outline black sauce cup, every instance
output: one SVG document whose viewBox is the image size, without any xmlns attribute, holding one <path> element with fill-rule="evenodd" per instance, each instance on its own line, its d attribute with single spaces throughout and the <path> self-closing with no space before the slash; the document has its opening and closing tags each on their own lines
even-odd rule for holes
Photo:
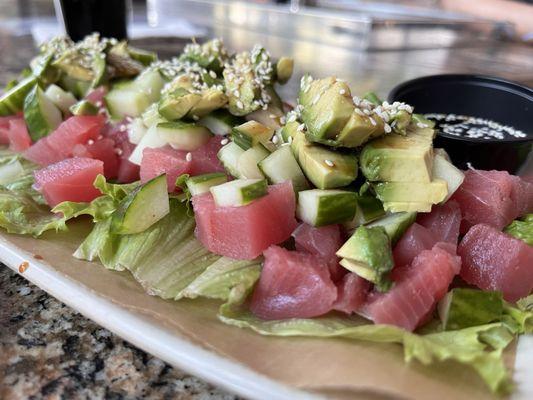
<svg viewBox="0 0 533 400">
<path fill-rule="evenodd" d="M 491 120 L 520 130 L 526 134 L 526 138 L 517 138 L 506 135 L 505 139 L 489 139 L 454 136 L 439 132 L 435 140 L 435 147 L 442 147 L 448 152 L 455 165 L 466 170 L 468 162 L 477 169 L 492 170 L 506 170 L 510 173 L 516 173 L 526 162 L 533 146 L 533 89 L 516 83 L 493 77 L 461 74 L 423 76 L 400 84 L 389 93 L 388 102 L 401 101 L 414 106 L 415 112 L 423 114 L 432 113 L 466 115 Z"/>
</svg>

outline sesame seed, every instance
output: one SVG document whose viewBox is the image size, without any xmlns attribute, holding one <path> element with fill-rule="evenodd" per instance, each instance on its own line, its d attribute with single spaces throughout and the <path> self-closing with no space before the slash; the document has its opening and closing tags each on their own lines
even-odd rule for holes
<svg viewBox="0 0 533 400">
<path fill-rule="evenodd" d="M 192 119 L 195 121 L 198 121 L 199 119 L 200 118 L 196 115 L 192 115 Z"/>
<path fill-rule="evenodd" d="M 271 143 L 277 144 L 279 141 L 279 137 L 276 135 L 274 135 L 271 140 L 273 142 Z"/>
<path fill-rule="evenodd" d="M 387 133 L 390 133 L 392 130 L 391 126 L 389 124 L 385 123 L 384 127 L 384 131 Z"/>
<path fill-rule="evenodd" d="M 335 165 L 334 162 L 328 159 L 324 160 L 324 162 L 327 166 L 332 167 Z"/>
<path fill-rule="evenodd" d="M 339 92 L 340 95 L 342 95 L 346 94 L 346 90 L 344 89 L 340 89 Z"/>
<path fill-rule="evenodd" d="M 102 105 L 102 101 L 98 101 L 95 103 L 96 107 L 101 107 Z"/>
<path fill-rule="evenodd" d="M 377 125 L 376 121 L 371 117 L 369 117 L 369 119 L 372 125 L 375 126 Z"/>
<path fill-rule="evenodd" d="M 234 91 L 233 93 L 235 97 L 240 97 L 240 94 L 239 90 L 234 90 Z"/>
<path fill-rule="evenodd" d="M 225 138 L 223 139 L 222 139 L 220 143 L 222 144 L 220 145 L 225 145 L 229 143 L 229 139 Z"/>
<path fill-rule="evenodd" d="M 236 104 L 239 109 L 243 109 L 244 107 L 244 105 L 242 101 L 238 100 L 236 103 Z"/>
<path fill-rule="evenodd" d="M 274 119 L 277 117 L 275 114 L 271 114 L 270 113 L 269 118 Z"/>
<path fill-rule="evenodd" d="M 285 125 L 286 121 L 286 117 L 285 116 L 281 116 L 283 117 L 280 117 L 280 124 Z"/>
<path fill-rule="evenodd" d="M 214 71 L 210 71 L 209 74 L 213 79 L 216 79 L 217 77 L 216 73 Z"/>
<path fill-rule="evenodd" d="M 120 148 L 115 148 L 114 151 L 117 155 L 121 156 L 123 154 L 123 150 Z"/>
<path fill-rule="evenodd" d="M 303 123 L 299 125 L 298 124 L 297 131 L 301 131 L 300 132 L 304 130 L 305 128 L 305 124 Z"/>
<path fill-rule="evenodd" d="M 89 139 L 87 142 L 88 145 L 90 145 L 94 144 L 94 140 L 93 139 Z"/>
<path fill-rule="evenodd" d="M 121 132 L 125 132 L 127 130 L 127 126 L 123 124 L 121 126 L 120 124 L 119 131 Z"/>
<path fill-rule="evenodd" d="M 292 144 L 293 140 L 293 137 L 291 136 L 290 135 L 287 141 L 288 144 Z"/>
<path fill-rule="evenodd" d="M 189 151 L 186 155 L 186 157 L 185 157 L 187 162 L 190 162 L 192 159 L 192 155 Z"/>
</svg>

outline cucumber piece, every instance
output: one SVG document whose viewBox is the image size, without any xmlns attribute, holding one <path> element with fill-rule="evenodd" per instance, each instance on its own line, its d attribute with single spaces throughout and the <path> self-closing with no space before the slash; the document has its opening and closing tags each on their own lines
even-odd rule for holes
<svg viewBox="0 0 533 400">
<path fill-rule="evenodd" d="M 161 122 L 156 125 L 157 132 L 160 138 L 174 148 L 180 150 L 192 151 L 197 149 L 209 141 L 211 134 L 207 128 L 191 123 L 187 123 L 180 121 L 176 121 L 174 122 Z"/>
<path fill-rule="evenodd" d="M 213 196 L 216 205 L 220 207 L 233 207 L 244 206 L 257 199 L 264 196 L 268 193 L 268 187 L 265 179 L 238 179 L 223 184 L 211 187 L 210 191 Z"/>
<path fill-rule="evenodd" d="M 44 92 L 47 97 L 64 113 L 62 114 L 67 114 L 70 112 L 70 108 L 75 104 L 76 104 L 77 100 L 71 93 L 65 91 L 61 88 L 55 84 L 51 84 Z"/>
<path fill-rule="evenodd" d="M 258 167 L 267 178 L 270 184 L 274 184 L 281 183 L 287 180 L 291 180 L 295 191 L 298 192 L 309 189 L 309 184 L 294 156 L 290 146 L 282 146 L 258 163 Z"/>
<path fill-rule="evenodd" d="M 270 153 L 260 144 L 257 145 L 243 152 L 239 157 L 237 163 L 238 172 L 240 177 L 246 179 L 261 179 L 265 177 L 258 166 L 258 163 L 266 158 Z"/>
<path fill-rule="evenodd" d="M 143 137 L 130 156 L 129 161 L 135 164 L 140 165 L 143 157 L 143 152 L 145 148 L 157 148 L 165 146 L 167 142 L 159 136 L 156 126 L 152 126 L 154 127 L 149 128 L 146 133 Z"/>
<path fill-rule="evenodd" d="M 243 123 L 242 118 L 237 117 L 224 110 L 216 110 L 210 114 L 203 117 L 198 121 L 198 125 L 204 126 L 210 130 L 214 135 L 223 136 L 229 135 L 234 127 Z"/>
<path fill-rule="evenodd" d="M 240 157 L 244 152 L 243 149 L 233 142 L 229 142 L 220 149 L 217 156 L 228 173 L 232 175 L 233 177 L 240 178 L 238 166 L 238 161 Z"/>
<path fill-rule="evenodd" d="M 297 215 L 300 220 L 316 227 L 333 224 L 342 223 L 349 221 L 354 217 L 356 211 L 357 201 L 357 194 L 353 192 L 342 190 L 334 190 L 312 189 L 299 192 L 298 197 Z"/>
<path fill-rule="evenodd" d="M 15 114 L 23 109 L 24 101 L 27 95 L 30 91 L 37 83 L 37 79 L 33 76 L 29 76 L 18 83 L 13 87 L 8 90 L 2 95 L 0 97 L 0 116 L 5 116 Z"/>
<path fill-rule="evenodd" d="M 270 140 L 274 134 L 274 130 L 256 121 L 250 121 L 235 127 L 232 129 L 231 134 L 232 140 L 238 145 L 245 150 L 247 150 L 254 146 L 261 144 L 267 148 L 274 145 Z"/>
<path fill-rule="evenodd" d="M 123 119 L 125 116 L 136 117 L 140 116 L 149 105 L 159 100 L 161 91 L 165 82 L 158 71 L 148 71 L 140 75 L 129 83 L 118 87 L 115 86 L 105 97 L 106 104 L 111 115 L 116 119 Z"/>
<path fill-rule="evenodd" d="M 140 186 L 125 197 L 121 202 L 112 217 L 111 224 L 111 231 L 116 234 L 132 234 L 142 232 L 161 219 L 169 213 L 169 198 L 167 190 L 167 184 L 166 175 L 164 174 L 151 180 Z"/>
<path fill-rule="evenodd" d="M 367 224 L 385 215 L 385 211 L 382 204 L 380 200 L 373 196 L 367 193 L 363 194 L 364 195 L 358 194 L 357 197 L 357 204 L 356 213 L 353 220 L 343 225 L 348 230 L 352 230 L 358 227 L 358 226 Z"/>
<path fill-rule="evenodd" d="M 21 163 L 16 159 L 0 166 L 0 185 L 4 185 L 8 184 L 12 182 L 24 173 L 24 169 Z"/>
<path fill-rule="evenodd" d="M 77 116 L 82 115 L 94 115 L 98 114 L 98 108 L 94 104 L 89 101 L 85 99 L 82 100 L 76 103 L 69 108 L 70 113 Z"/>
<path fill-rule="evenodd" d="M 455 330 L 487 324 L 496 321 L 500 321 L 503 313 L 503 308 L 504 304 L 501 292 L 493 291 L 482 291 L 477 289 L 463 288 L 456 288 L 448 292 L 438 305 L 438 313 L 445 330 Z"/>
<path fill-rule="evenodd" d="M 210 174 L 205 174 L 191 177 L 186 180 L 186 185 L 191 195 L 193 196 L 209 192 L 211 187 L 215 186 L 220 185 L 227 182 L 227 178 L 226 174 L 222 173 L 208 173 Z"/>
<path fill-rule="evenodd" d="M 141 117 L 144 124 L 147 128 L 148 128 L 155 125 L 160 122 L 163 122 L 168 121 L 160 115 L 158 109 L 158 103 L 155 103 L 151 105 L 142 113 Z"/>
<path fill-rule="evenodd" d="M 399 213 L 394 213 L 387 216 L 371 223 L 366 226 L 369 227 L 373 227 L 380 226 L 384 228 L 386 232 L 390 239 L 392 245 L 396 244 L 398 240 L 402 237 L 406 230 L 415 222 L 417 214 L 416 212 L 401 212 Z"/>
<path fill-rule="evenodd" d="M 31 138 L 34 142 L 47 135 L 55 129 L 62 121 L 62 115 L 60 110 L 49 99 L 38 85 L 35 85 L 33 89 L 27 95 L 24 102 L 24 118 L 28 127 L 28 131 Z"/>
<path fill-rule="evenodd" d="M 136 118 L 132 120 L 133 121 L 129 124 L 128 131 L 128 138 L 131 143 L 135 144 L 139 144 L 141 140 L 145 135 L 147 131 L 147 129 L 141 118 Z"/>
<path fill-rule="evenodd" d="M 445 203 L 448 200 L 464 181 L 464 173 L 456 167 L 448 160 L 441 154 L 435 152 L 434 156 L 432 173 L 433 175 L 433 179 L 441 179 L 447 182 L 447 194 L 441 203 Z"/>
</svg>

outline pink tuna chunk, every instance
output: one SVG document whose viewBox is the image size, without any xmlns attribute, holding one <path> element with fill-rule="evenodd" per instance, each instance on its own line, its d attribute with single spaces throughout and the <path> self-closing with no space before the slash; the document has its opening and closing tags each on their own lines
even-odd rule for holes
<svg viewBox="0 0 533 400">
<path fill-rule="evenodd" d="M 338 295 L 337 299 L 333 305 L 333 309 L 343 312 L 347 314 L 351 314 L 355 312 L 359 312 L 366 300 L 371 286 L 369 282 L 355 274 L 350 272 L 345 275 L 337 285 L 338 289 Z"/>
</svg>

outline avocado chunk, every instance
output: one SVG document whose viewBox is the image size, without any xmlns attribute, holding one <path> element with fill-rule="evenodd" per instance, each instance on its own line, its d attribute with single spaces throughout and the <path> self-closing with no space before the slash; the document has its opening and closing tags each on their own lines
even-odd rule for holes
<svg viewBox="0 0 533 400">
<path fill-rule="evenodd" d="M 371 223 L 366 226 L 369 227 L 382 226 L 385 230 L 390 239 L 392 245 L 395 245 L 399 239 L 403 236 L 404 232 L 415 222 L 417 214 L 416 212 L 402 212 L 390 214 Z"/>
<path fill-rule="evenodd" d="M 306 138 L 303 132 L 295 129 L 294 133 L 291 131 L 292 142 L 291 146 L 300 166 L 309 180 L 319 189 L 329 189 L 347 186 L 357 178 L 357 157 L 353 154 L 334 151 L 320 145 L 310 143 Z"/>
<path fill-rule="evenodd" d="M 277 80 L 280 84 L 284 84 L 289 81 L 293 73 L 294 67 L 294 59 L 286 57 L 281 57 L 276 64 L 276 76 Z"/>
<path fill-rule="evenodd" d="M 31 89 L 35 87 L 37 80 L 34 76 L 29 76 L 18 83 L 0 96 L 0 116 L 5 116 L 15 114 L 23 109 L 24 100 Z"/>
<path fill-rule="evenodd" d="M 52 132 L 62 121 L 62 116 L 61 112 L 54 104 L 44 93 L 42 89 L 37 84 L 27 95 L 24 102 L 24 118 L 27 125 L 29 134 L 33 141 L 36 141 Z"/>
<path fill-rule="evenodd" d="M 390 241 L 388 236 L 384 228 L 380 226 L 371 227 L 359 226 L 347 242 L 337 251 L 337 256 L 342 258 L 341 265 L 362 277 L 374 283 L 377 289 L 382 292 L 386 291 L 391 287 L 392 283 L 389 278 L 389 273 L 392 269 L 394 265 Z"/>
<path fill-rule="evenodd" d="M 493 291 L 482 291 L 477 289 L 463 288 L 454 288 L 439 302 L 438 307 L 439 316 L 443 324 L 444 330 L 455 330 L 482 325 L 501 320 L 504 305 L 501 292 Z"/>
<path fill-rule="evenodd" d="M 393 213 L 408 212 L 422 212 L 426 213 L 431 212 L 432 207 L 432 203 L 418 202 L 383 202 L 383 206 L 385 211 Z"/>
<path fill-rule="evenodd" d="M 213 111 L 223 107 L 227 104 L 228 100 L 227 96 L 220 90 L 214 88 L 210 88 L 202 92 L 201 97 L 199 101 L 193 105 L 188 114 L 189 115 L 194 118 L 197 117 L 199 118 L 205 116 Z"/>
<path fill-rule="evenodd" d="M 336 142 L 340 145 L 346 147 L 358 147 L 364 144 L 370 139 L 374 137 L 381 136 L 384 132 L 384 123 L 382 119 L 374 116 L 370 116 L 354 111 L 346 124 L 337 137 Z"/>
<path fill-rule="evenodd" d="M 437 204 L 444 200 L 448 193 L 448 186 L 445 180 L 436 178 L 434 180 L 428 183 L 422 182 L 384 182 L 373 185 L 377 196 L 382 202 L 416 202 Z"/>
<path fill-rule="evenodd" d="M 383 207 L 382 202 L 372 195 L 368 193 L 362 194 L 357 194 L 357 202 L 356 212 L 354 218 L 349 222 L 344 225 L 345 229 L 352 230 L 361 225 L 365 225 L 375 220 L 384 216 L 385 212 Z"/>
<path fill-rule="evenodd" d="M 166 94 L 159 102 L 158 110 L 160 115 L 168 120 L 175 120 L 183 118 L 201 99 L 201 95 L 195 93 L 191 93 L 184 88 L 178 87 L 171 92 Z"/>
<path fill-rule="evenodd" d="M 202 44 L 193 43 L 186 45 L 180 58 L 182 60 L 196 63 L 202 67 L 217 72 L 221 72 L 226 62 L 228 61 L 229 57 L 228 53 L 223 43 L 220 39 L 215 39 Z"/>
<path fill-rule="evenodd" d="M 94 104 L 89 101 L 85 99 L 84 99 L 80 101 L 71 106 L 69 109 L 72 114 L 77 116 L 84 115 L 95 115 L 98 113 L 98 109 Z"/>
<path fill-rule="evenodd" d="M 390 134 L 374 140 L 365 145 L 360 156 L 360 161 L 361 169 L 365 177 L 370 181 L 409 182 L 431 182 L 432 176 L 433 152 L 431 141 L 410 135 L 404 136 L 396 134 Z"/>
<path fill-rule="evenodd" d="M 411 114 L 406 110 L 399 110 L 396 114 L 395 113 L 389 122 L 391 125 L 394 132 L 401 135 L 407 135 L 407 129 L 411 122 Z"/>
<path fill-rule="evenodd" d="M 299 97 L 299 102 L 303 108 L 301 115 L 302 121 L 306 124 L 308 135 L 308 139 L 314 141 L 319 141 L 327 139 L 335 139 L 338 134 L 347 123 L 355 109 L 350 90 L 348 86 L 345 82 L 339 81 L 334 77 L 330 77 L 318 80 L 313 80 L 306 85 L 300 90 Z"/>
</svg>

